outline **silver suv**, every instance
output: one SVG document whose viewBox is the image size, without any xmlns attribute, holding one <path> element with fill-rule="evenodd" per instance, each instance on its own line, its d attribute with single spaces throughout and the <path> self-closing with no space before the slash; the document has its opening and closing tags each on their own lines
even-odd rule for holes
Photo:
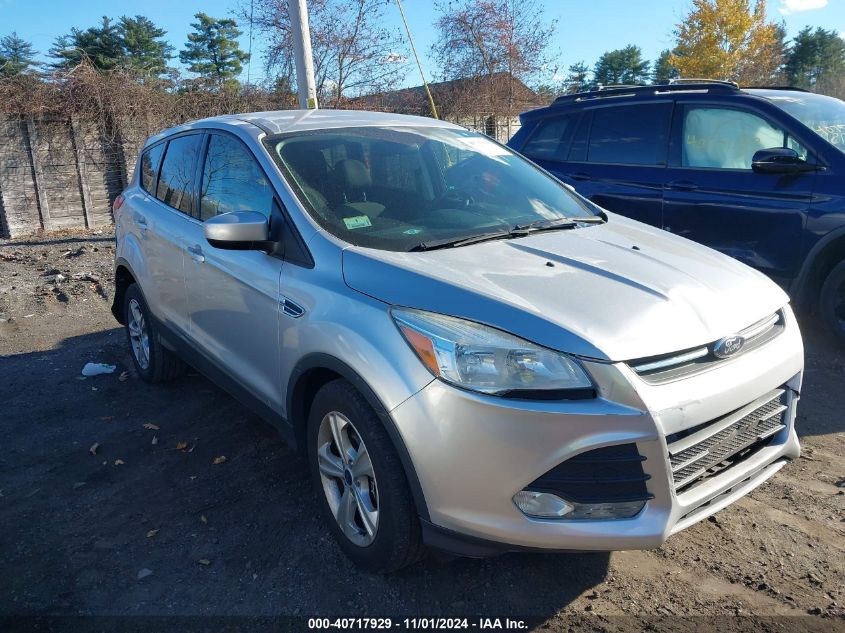
<svg viewBox="0 0 845 633">
<path fill-rule="evenodd" d="M 344 553 L 367 570 L 391 571 L 416 561 L 427 546 L 472 557 L 510 551 L 608 550 L 655 547 L 677 532 L 747 494 L 800 454 L 794 422 L 803 369 L 802 338 L 784 292 L 756 271 L 708 248 L 598 208 L 513 151 L 483 136 L 441 121 L 388 114 L 320 110 L 249 114 L 212 118 L 175 127 L 147 141 L 132 182 L 115 204 L 117 244 L 114 314 L 125 326 L 137 372 L 150 383 L 176 377 L 189 362 L 278 427 L 290 443 L 305 453 L 322 509 Z"/>
</svg>

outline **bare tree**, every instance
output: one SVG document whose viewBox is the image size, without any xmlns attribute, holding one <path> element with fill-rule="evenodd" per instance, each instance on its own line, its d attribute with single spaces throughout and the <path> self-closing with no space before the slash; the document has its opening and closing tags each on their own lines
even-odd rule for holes
<svg viewBox="0 0 845 633">
<path fill-rule="evenodd" d="M 321 102 L 335 107 L 346 97 L 379 92 L 394 88 L 405 74 L 407 57 L 400 32 L 382 27 L 387 0 L 308 0 L 309 17 L 317 94 Z M 269 42 L 265 62 L 267 71 L 293 89 L 296 84 L 296 77 L 287 0 L 254 0 L 253 23 Z M 240 8 L 241 19 L 249 19 L 250 8 L 248 3 Z"/>
<path fill-rule="evenodd" d="M 432 52 L 438 64 L 440 77 L 445 80 L 472 78 L 478 80 L 469 85 L 483 86 L 483 94 L 476 94 L 474 100 L 478 105 L 485 100 L 491 115 L 502 114 L 514 116 L 514 90 L 517 86 L 512 77 L 528 85 L 536 84 L 539 77 L 544 74 L 551 75 L 549 45 L 556 28 L 556 22 L 545 19 L 542 7 L 536 0 L 454 0 L 435 4 L 439 16 L 437 21 L 438 39 L 432 47 Z M 500 112 L 503 105 L 506 111 Z"/>
</svg>

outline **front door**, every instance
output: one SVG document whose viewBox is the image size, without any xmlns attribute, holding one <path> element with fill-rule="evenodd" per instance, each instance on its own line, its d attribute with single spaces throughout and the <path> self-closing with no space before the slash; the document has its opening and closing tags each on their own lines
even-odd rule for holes
<svg viewBox="0 0 845 633">
<path fill-rule="evenodd" d="M 677 110 L 676 123 L 677 152 L 667 170 L 664 198 L 664 229 L 718 250 L 762 271 L 774 279 L 783 282 L 795 276 L 802 260 L 801 241 L 805 217 L 811 200 L 815 178 L 814 172 L 799 174 L 763 174 L 752 171 L 752 157 L 757 150 L 779 147 L 789 147 L 796 150 L 802 158 L 812 160 L 805 147 L 785 130 L 762 113 L 727 106 L 687 104 Z"/>
<path fill-rule="evenodd" d="M 281 412 L 283 408 L 279 377 L 279 286 L 283 261 L 260 251 L 219 249 L 211 246 L 203 236 L 202 223 L 215 215 L 235 211 L 255 211 L 270 216 L 273 198 L 272 186 L 248 149 L 239 139 L 225 133 L 210 133 L 201 177 L 198 220 L 194 232 L 185 243 L 185 258 L 191 337 L 213 362 L 269 407 Z"/>
</svg>

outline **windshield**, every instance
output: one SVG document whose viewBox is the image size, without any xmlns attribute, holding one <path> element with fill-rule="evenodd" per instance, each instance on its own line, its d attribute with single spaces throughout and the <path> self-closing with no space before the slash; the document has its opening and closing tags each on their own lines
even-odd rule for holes
<svg viewBox="0 0 845 633">
<path fill-rule="evenodd" d="M 273 137 L 265 142 L 306 207 L 323 227 L 350 244 L 403 252 L 425 244 L 513 230 L 515 226 L 564 218 L 595 219 L 595 212 L 561 184 L 507 148 L 483 136 L 464 130 L 436 127 L 353 127 L 302 132 Z"/>
<path fill-rule="evenodd" d="M 767 90 L 761 90 L 753 92 L 766 98 L 808 127 L 839 149 L 845 152 L 845 102 L 839 99 L 811 93 L 787 92 Z"/>
</svg>

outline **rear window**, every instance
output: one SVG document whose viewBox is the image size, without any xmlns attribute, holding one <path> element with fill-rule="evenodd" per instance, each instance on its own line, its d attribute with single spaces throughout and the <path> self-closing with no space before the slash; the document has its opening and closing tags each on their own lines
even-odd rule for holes
<svg viewBox="0 0 845 633">
<path fill-rule="evenodd" d="M 588 162 L 634 165 L 665 165 L 672 105 L 668 103 L 602 108 L 596 109 L 593 114 L 587 158 Z"/>
<path fill-rule="evenodd" d="M 141 185 L 143 189 L 149 193 L 154 194 L 159 167 L 166 143 L 161 143 L 142 153 L 141 162 Z"/>
<path fill-rule="evenodd" d="M 569 147 L 579 118 L 579 113 L 559 116 L 542 121 L 524 147 L 522 153 L 528 157 L 540 159 L 566 160 L 569 151 Z"/>
<path fill-rule="evenodd" d="M 187 214 L 193 214 L 193 202 L 195 187 L 195 172 L 196 160 L 200 149 L 202 134 L 193 134 L 174 138 L 169 140 L 162 165 L 156 193 L 156 197 L 166 204 Z"/>
</svg>

